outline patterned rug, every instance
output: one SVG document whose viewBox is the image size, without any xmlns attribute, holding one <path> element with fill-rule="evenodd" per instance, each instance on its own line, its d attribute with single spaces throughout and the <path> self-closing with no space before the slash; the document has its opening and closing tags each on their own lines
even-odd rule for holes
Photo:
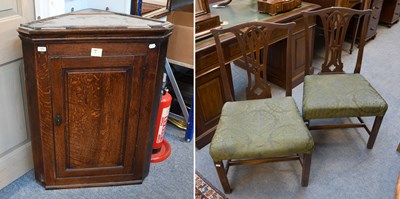
<svg viewBox="0 0 400 199">
<path fill-rule="evenodd" d="M 195 177 L 195 198 L 198 199 L 227 199 L 227 198 L 222 192 L 218 190 L 201 175 L 196 170 Z"/>
</svg>

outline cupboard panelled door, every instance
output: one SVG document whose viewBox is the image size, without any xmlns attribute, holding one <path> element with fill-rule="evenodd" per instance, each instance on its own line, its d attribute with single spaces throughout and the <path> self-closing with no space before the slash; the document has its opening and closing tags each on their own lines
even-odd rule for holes
<svg viewBox="0 0 400 199">
<path fill-rule="evenodd" d="M 223 90 L 222 85 L 222 81 L 219 70 L 215 70 L 205 76 L 196 78 L 196 129 L 196 147 L 200 149 L 209 143 L 214 135 L 214 131 L 218 123 L 222 108 L 225 102 Z"/>
<path fill-rule="evenodd" d="M 53 109 L 53 122 L 56 156 L 56 178 L 70 177 L 123 174 L 135 175 L 135 167 L 132 172 L 136 144 L 126 144 L 137 140 L 139 111 L 141 95 L 142 73 L 144 61 L 144 56 L 127 56 L 87 57 L 49 57 L 51 86 Z"/>
</svg>

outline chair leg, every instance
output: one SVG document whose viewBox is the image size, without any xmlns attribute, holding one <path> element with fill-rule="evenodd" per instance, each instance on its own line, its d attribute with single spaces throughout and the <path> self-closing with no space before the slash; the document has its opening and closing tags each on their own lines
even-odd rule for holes
<svg viewBox="0 0 400 199">
<path fill-rule="evenodd" d="M 376 116 L 371 132 L 371 133 L 368 140 L 367 147 L 368 149 L 372 149 L 376 139 L 378 133 L 382 122 L 383 120 L 383 116 Z"/>
<path fill-rule="evenodd" d="M 215 162 L 215 166 L 219 177 L 220 181 L 225 193 L 227 194 L 231 193 L 231 189 L 228 181 L 227 174 L 224 168 L 224 165 L 222 161 L 218 161 L 220 162 Z"/>
<path fill-rule="evenodd" d="M 302 167 L 303 165 L 302 174 L 301 184 L 303 187 L 307 187 L 308 185 L 309 177 L 310 173 L 311 161 L 312 157 L 312 153 L 308 154 L 303 154 L 303 161 Z"/>
</svg>

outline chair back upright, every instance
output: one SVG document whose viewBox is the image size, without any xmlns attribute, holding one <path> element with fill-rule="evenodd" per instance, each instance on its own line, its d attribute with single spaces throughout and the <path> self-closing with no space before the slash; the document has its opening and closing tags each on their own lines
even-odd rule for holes
<svg viewBox="0 0 400 199">
<path fill-rule="evenodd" d="M 332 7 L 314 11 L 306 11 L 302 13 L 305 21 L 305 36 L 306 40 L 305 44 L 306 63 L 305 72 L 306 76 L 310 74 L 311 60 L 306 58 L 310 57 L 310 45 L 309 36 L 311 33 L 311 29 L 313 25 L 313 17 L 318 16 L 322 23 L 324 39 L 324 61 L 321 68 L 321 74 L 331 74 L 344 73 L 342 58 L 343 46 L 350 21 L 353 18 L 357 19 L 355 31 L 357 31 L 361 26 L 358 53 L 354 73 L 360 73 L 367 30 L 371 13 L 371 10 L 358 10 L 341 7 Z"/>
<path fill-rule="evenodd" d="M 247 84 L 246 93 L 247 99 L 259 99 L 271 97 L 271 88 L 268 83 L 267 76 L 267 69 L 268 49 L 269 45 L 276 41 L 275 34 L 283 30 L 289 35 L 287 39 L 286 60 L 286 73 L 286 96 L 291 96 L 292 88 L 291 80 L 292 78 L 292 67 L 293 59 L 291 55 L 292 53 L 292 35 L 295 24 L 294 22 L 284 24 L 261 22 L 250 22 L 237 25 L 227 28 L 215 29 L 211 30 L 215 40 L 223 87 L 225 95 L 226 101 L 234 101 L 234 93 L 231 92 L 227 68 L 226 70 L 226 65 L 230 63 L 226 61 L 225 56 L 231 50 L 223 43 L 229 41 L 227 40 L 235 39 L 240 49 L 241 55 L 244 61 L 247 73 Z"/>
</svg>

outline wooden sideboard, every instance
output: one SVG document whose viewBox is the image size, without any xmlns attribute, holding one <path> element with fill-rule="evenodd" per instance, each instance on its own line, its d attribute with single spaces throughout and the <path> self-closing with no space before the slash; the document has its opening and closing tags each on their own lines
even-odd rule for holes
<svg viewBox="0 0 400 199">
<path fill-rule="evenodd" d="M 384 0 L 380 17 L 380 22 L 385 24 L 389 27 L 398 22 L 400 18 L 400 0 Z"/>
<path fill-rule="evenodd" d="M 196 70 L 195 68 L 196 79 L 196 147 L 201 148 L 210 142 L 218 123 L 222 107 L 225 102 L 223 91 L 214 39 L 211 37 L 196 41 Z M 291 11 L 273 16 L 265 14 L 261 14 L 257 12 L 257 1 L 247 0 L 233 1 L 226 8 L 211 8 L 211 12 L 219 15 L 221 19 L 227 26 L 256 20 L 260 21 L 275 22 L 296 22 L 296 26 L 293 37 L 294 41 L 293 47 L 295 64 L 292 71 L 293 75 L 292 82 L 293 87 L 301 83 L 304 77 L 305 55 L 304 49 L 305 49 L 304 21 L 301 15 L 301 11 L 318 9 L 320 6 L 309 3 L 302 3 L 302 6 Z M 277 32 L 274 36 L 275 42 L 269 49 L 270 62 L 268 64 L 268 78 L 272 83 L 285 88 L 285 75 L 287 71 L 285 71 L 286 41 L 287 34 Z M 231 61 L 239 61 L 240 55 L 238 44 L 229 36 L 223 39 L 223 47 L 225 55 Z M 227 69 L 230 70 L 230 66 L 227 62 Z M 315 35 L 310 35 L 313 39 Z M 312 38 L 309 42 L 313 42 Z M 231 86 L 232 91 L 234 86 Z"/>
<path fill-rule="evenodd" d="M 148 174 L 157 113 L 160 100 L 161 85 L 168 38 L 172 30 L 172 24 L 138 17 L 92 9 L 88 9 L 24 24 L 18 29 L 23 47 L 30 128 L 31 132 L 35 174 L 36 180 L 44 185 L 45 189 L 102 186 L 141 183 Z"/>
</svg>

